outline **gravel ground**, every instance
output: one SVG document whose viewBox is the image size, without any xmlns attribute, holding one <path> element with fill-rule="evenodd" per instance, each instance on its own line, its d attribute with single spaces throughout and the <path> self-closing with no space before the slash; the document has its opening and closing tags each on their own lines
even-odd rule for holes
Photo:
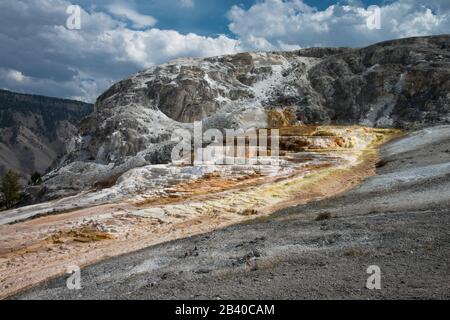
<svg viewBox="0 0 450 320">
<path fill-rule="evenodd" d="M 378 175 L 369 179 L 356 189 L 336 197 L 279 211 L 271 216 L 210 233 L 163 244 L 121 256 L 86 267 L 81 270 L 81 290 L 67 290 L 65 277 L 56 278 L 14 297 L 18 299 L 429 299 L 450 299 L 450 293 L 450 127 L 446 126 L 391 143 L 381 148 L 385 164 L 378 169 Z M 367 269 L 372 264 L 381 268 L 381 290 L 366 290 Z M 428 133 L 433 135 L 424 145 Z"/>
</svg>

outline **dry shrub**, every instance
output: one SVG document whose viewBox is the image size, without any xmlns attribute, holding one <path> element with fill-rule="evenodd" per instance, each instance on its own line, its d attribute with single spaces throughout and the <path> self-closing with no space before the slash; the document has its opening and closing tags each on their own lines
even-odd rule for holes
<svg viewBox="0 0 450 320">
<path fill-rule="evenodd" d="M 331 219 L 332 217 L 331 213 L 327 212 L 322 212 L 318 214 L 318 215 L 315 219 L 315 221 L 321 221 Z"/>
</svg>

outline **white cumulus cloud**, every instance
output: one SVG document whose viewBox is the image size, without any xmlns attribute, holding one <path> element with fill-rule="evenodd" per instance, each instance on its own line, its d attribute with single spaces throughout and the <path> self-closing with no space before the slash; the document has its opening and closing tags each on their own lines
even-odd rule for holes
<svg viewBox="0 0 450 320">
<path fill-rule="evenodd" d="M 134 9 L 130 7 L 124 3 L 114 3 L 110 5 L 109 4 L 108 9 L 113 15 L 117 17 L 124 18 L 132 22 L 133 28 L 139 29 L 144 28 L 151 27 L 155 25 L 157 21 L 154 17 L 148 15 L 144 15 L 139 13 Z"/>
<path fill-rule="evenodd" d="M 330 46 L 362 46 L 389 39 L 404 37 L 447 33 L 450 29 L 450 1 L 444 0 L 432 0 L 426 3 L 418 0 L 399 0 L 380 6 L 380 29 L 368 28 L 367 18 L 373 14 L 373 10 L 363 7 L 359 1 L 349 1 L 345 3 L 332 5 L 322 11 L 306 4 L 300 0 L 264 0 L 256 3 L 246 10 L 240 6 L 233 6 L 227 14 L 230 21 L 229 28 L 242 42 L 242 46 L 247 49 L 269 50 L 282 49 L 291 47 Z"/>
<path fill-rule="evenodd" d="M 150 26 L 155 22 L 147 16 L 140 15 L 126 7 L 113 7 L 111 15 L 104 12 L 81 10 L 81 30 L 69 30 L 66 26 L 68 15 L 65 10 L 71 3 L 65 0 L 1 0 L 0 5 L 0 41 L 2 45 L 0 52 L 0 87 L 18 91 L 70 98 L 82 98 L 86 101 L 95 101 L 96 97 L 116 81 L 145 68 L 157 64 L 182 56 L 209 56 L 237 52 L 239 42 L 226 36 L 208 37 L 192 33 L 182 34 L 174 30 L 163 30 L 152 27 L 139 30 L 128 28 L 126 22 L 114 16 L 121 14 L 135 25 Z"/>
<path fill-rule="evenodd" d="M 10 69 L 8 70 L 4 70 L 5 73 L 7 78 L 13 81 L 18 82 L 22 82 L 26 80 L 27 79 L 25 75 L 21 72 L 17 70 L 14 70 Z"/>
</svg>

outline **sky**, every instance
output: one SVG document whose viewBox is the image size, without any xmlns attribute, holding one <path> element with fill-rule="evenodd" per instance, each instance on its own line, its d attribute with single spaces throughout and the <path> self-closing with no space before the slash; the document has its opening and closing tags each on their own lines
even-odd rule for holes
<svg viewBox="0 0 450 320">
<path fill-rule="evenodd" d="M 97 96 L 114 83 L 140 70 L 181 57 L 204 57 L 248 51 L 293 50 L 315 46 L 338 46 L 361 47 L 385 40 L 407 37 L 450 33 L 450 0 L 318 0 L 138 0 L 100 0 L 96 1 L 80 0 L 0 0 L 0 89 L 94 102 Z M 79 6 L 80 20 L 72 19 L 77 12 L 68 10 L 73 5 Z"/>
</svg>

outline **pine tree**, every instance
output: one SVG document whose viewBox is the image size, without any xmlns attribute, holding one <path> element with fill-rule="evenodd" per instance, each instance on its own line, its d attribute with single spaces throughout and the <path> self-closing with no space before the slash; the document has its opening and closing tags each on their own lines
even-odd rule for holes
<svg viewBox="0 0 450 320">
<path fill-rule="evenodd" d="M 10 170 L 5 175 L 1 180 L 0 188 L 0 192 L 2 192 L 5 201 L 5 205 L 7 209 L 11 208 L 20 200 L 21 196 L 21 189 L 18 176 L 14 171 Z"/>
<path fill-rule="evenodd" d="M 37 172 L 34 172 L 31 176 L 30 180 L 33 185 L 37 185 L 41 183 L 42 183 L 42 177 L 40 173 L 36 171 Z"/>
</svg>

